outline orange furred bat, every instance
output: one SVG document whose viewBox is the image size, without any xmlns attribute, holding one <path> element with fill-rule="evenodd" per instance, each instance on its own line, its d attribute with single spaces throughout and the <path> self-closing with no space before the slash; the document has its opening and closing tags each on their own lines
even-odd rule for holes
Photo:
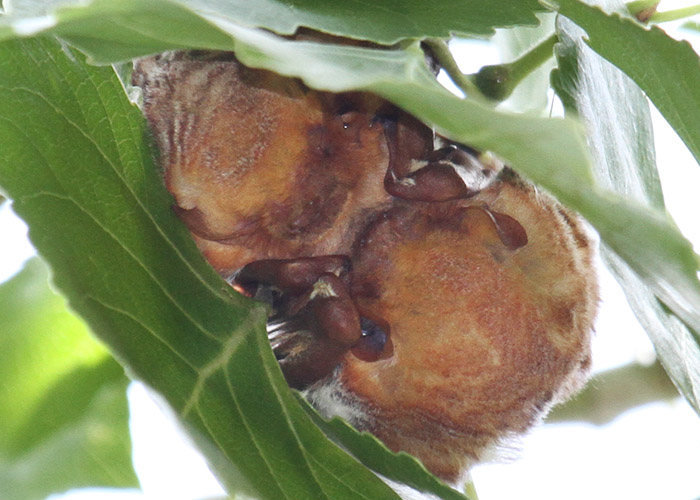
<svg viewBox="0 0 700 500">
<path fill-rule="evenodd" d="M 159 151 L 166 185 L 175 198 L 175 208 L 211 265 L 240 292 L 272 304 L 268 336 L 289 385 L 300 390 L 324 415 L 340 415 L 360 429 L 372 432 L 392 450 L 413 453 L 433 474 L 454 483 L 490 449 L 529 429 L 556 403 L 564 400 L 584 384 L 590 365 L 590 338 L 598 301 L 597 281 L 592 263 L 593 247 L 579 218 L 489 155 L 443 139 L 418 120 L 382 99 L 367 93 L 334 94 L 311 90 L 298 80 L 243 66 L 231 54 L 216 52 L 175 52 L 137 61 L 132 81 L 143 89 L 145 113 Z"/>
</svg>

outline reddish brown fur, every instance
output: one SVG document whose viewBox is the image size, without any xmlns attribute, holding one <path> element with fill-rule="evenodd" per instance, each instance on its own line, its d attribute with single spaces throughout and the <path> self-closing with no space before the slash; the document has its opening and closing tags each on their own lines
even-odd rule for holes
<svg viewBox="0 0 700 500">
<path fill-rule="evenodd" d="M 432 130 L 373 95 L 358 93 L 336 95 L 309 90 L 297 80 L 243 67 L 229 53 L 177 53 L 143 60 L 136 65 L 134 81 L 144 89 L 144 109 L 161 153 L 167 187 L 175 197 L 178 211 L 210 263 L 225 277 L 252 261 L 347 254 L 353 260 L 350 274 L 331 268 L 334 292 L 322 302 L 307 307 L 308 291 L 328 262 L 257 263 L 242 278 L 272 284 L 294 296 L 291 321 L 301 327 L 277 338 L 276 353 L 290 353 L 282 363 L 287 379 L 309 386 L 307 394 L 325 413 L 346 413 L 356 426 L 372 431 L 392 449 L 411 452 L 439 477 L 454 481 L 490 447 L 529 428 L 553 405 L 580 387 L 590 365 L 590 334 L 597 305 L 597 284 L 592 268 L 592 246 L 577 217 L 508 170 L 470 158 L 484 175 L 463 189 L 455 172 L 435 165 L 414 177 L 421 180 L 420 191 L 393 180 L 415 174 L 416 165 L 470 156 L 470 149 L 431 152 Z M 389 334 L 383 353 L 368 352 L 354 343 L 359 313 Z M 302 266 L 315 275 L 307 279 L 294 273 Z"/>
<path fill-rule="evenodd" d="M 310 90 L 297 80 L 281 77 L 266 71 L 246 68 L 226 53 L 193 54 L 181 52 L 142 60 L 135 67 L 134 82 L 144 90 L 144 109 L 160 151 L 167 187 L 175 196 L 179 215 L 187 224 L 206 257 L 219 272 L 226 275 L 254 260 L 308 256 L 346 252 L 366 212 L 388 202 L 390 197 L 376 179 L 382 179 L 388 166 L 388 155 L 382 127 L 373 121 L 378 106 L 387 104 L 367 94 L 334 95 Z M 353 111 L 342 114 L 344 105 Z"/>
<path fill-rule="evenodd" d="M 402 205 L 381 214 L 365 234 L 353 257 L 353 294 L 361 315 L 382 318 L 389 326 L 394 352 L 392 358 L 368 364 L 348 354 L 341 369 L 341 384 L 366 406 L 373 417 L 367 427 L 394 450 L 405 450 L 421 458 L 428 468 L 442 477 L 453 480 L 491 444 L 528 428 L 550 404 L 564 399 L 586 379 L 585 362 L 590 356 L 590 332 L 597 301 L 596 281 L 590 272 L 590 252 L 576 252 L 578 233 L 561 214 L 562 207 L 524 183 L 498 182 L 488 190 L 472 199 L 440 204 Z M 504 244 L 493 220 L 485 211 L 472 208 L 484 206 L 520 221 L 528 235 L 528 245 L 513 249 Z"/>
</svg>

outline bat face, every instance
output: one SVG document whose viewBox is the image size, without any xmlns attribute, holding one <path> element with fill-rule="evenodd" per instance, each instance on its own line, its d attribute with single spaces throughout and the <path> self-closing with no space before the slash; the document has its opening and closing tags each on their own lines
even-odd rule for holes
<svg viewBox="0 0 700 500">
<path fill-rule="evenodd" d="M 453 482 L 490 449 L 533 426 L 553 404 L 565 399 L 583 385 L 590 363 L 590 334 L 597 307 L 597 282 L 591 261 L 593 248 L 578 218 L 498 162 L 464 145 L 443 142 L 419 121 L 378 97 L 361 93 L 333 94 L 309 90 L 296 80 L 244 67 L 226 53 L 176 53 L 140 61 L 135 67 L 134 82 L 144 90 L 144 108 L 161 155 L 166 185 L 175 197 L 176 209 L 211 264 L 240 291 L 272 303 L 269 337 L 288 383 L 303 392 L 322 413 L 343 416 L 359 429 L 371 431 L 391 449 L 407 451 L 420 459 L 432 473 Z"/>
</svg>

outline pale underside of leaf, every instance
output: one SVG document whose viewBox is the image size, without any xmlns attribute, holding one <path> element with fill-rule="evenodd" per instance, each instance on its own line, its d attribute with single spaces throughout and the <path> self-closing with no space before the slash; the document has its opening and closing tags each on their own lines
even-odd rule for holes
<svg viewBox="0 0 700 500">
<path fill-rule="evenodd" d="M 135 24 L 124 23 L 123 29 L 131 26 L 137 36 L 140 30 L 139 13 L 159 11 L 161 16 L 169 10 L 187 10 L 202 16 L 213 16 L 247 26 L 255 26 L 289 36 L 302 27 L 339 36 L 372 41 L 381 44 L 390 45 L 405 39 L 429 37 L 447 37 L 453 34 L 471 36 L 491 36 L 495 28 L 539 24 L 534 12 L 545 10 L 536 0 L 500 0 L 498 8 L 494 9 L 491 0 L 473 0 L 469 2 L 450 0 L 436 3 L 419 0 L 377 0 L 370 2 L 362 0 L 258 0 L 253 8 L 248 0 L 150 0 L 146 3 L 135 0 L 93 0 L 89 5 L 77 0 L 54 0 L 47 2 L 36 2 L 29 0 L 14 0 L 5 24 L 21 34 L 35 33 L 65 19 L 75 20 L 84 16 L 128 16 Z M 162 30 L 160 37 L 167 37 L 167 30 Z"/>
<path fill-rule="evenodd" d="M 696 159 L 700 162 L 700 70 L 700 59 L 688 42 L 673 40 L 658 25 L 647 28 L 632 19 L 615 13 L 607 14 L 598 8 L 587 5 L 579 0 L 552 0 L 553 7 L 587 31 L 586 41 L 595 51 L 622 70 L 637 83 L 655 105 L 685 143 Z"/>
<path fill-rule="evenodd" d="M 585 44 L 583 31 L 567 19 L 561 19 L 558 25 L 561 44 L 557 51 L 561 67 L 553 80 L 558 92 L 564 96 L 564 102 L 572 102 L 585 125 L 597 175 L 601 183 L 639 203 L 660 210 L 664 210 L 661 188 L 656 169 L 651 122 L 646 98 L 638 87 L 618 69 L 600 57 Z M 644 249 L 639 249 L 625 261 L 605 246 L 601 255 L 622 285 L 632 308 L 654 344 L 661 362 L 681 392 L 696 410 L 700 412 L 700 348 L 697 334 L 681 321 L 659 302 L 659 298 L 677 306 L 674 310 L 678 315 L 687 297 L 694 295 L 692 290 L 683 290 L 684 286 L 693 286 L 697 280 L 691 267 L 685 276 L 672 277 L 662 269 L 652 269 L 656 266 L 663 267 L 665 262 L 641 262 L 645 257 Z M 697 319 L 698 309 L 690 309 L 684 316 Z M 635 271 L 647 270 L 642 276 L 633 272 L 629 264 L 636 264 Z M 662 247 L 664 240 L 649 242 Z M 620 116 L 630 117 L 628 121 L 616 120 Z"/>
</svg>

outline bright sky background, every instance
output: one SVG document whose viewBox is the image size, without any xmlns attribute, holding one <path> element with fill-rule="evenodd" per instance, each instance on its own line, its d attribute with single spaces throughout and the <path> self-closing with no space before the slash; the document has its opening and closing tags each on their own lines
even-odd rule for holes
<svg viewBox="0 0 700 500">
<path fill-rule="evenodd" d="M 508 463 L 484 465 L 476 468 L 473 475 L 480 500 L 522 499 L 613 500 L 633 498 L 637 500 L 700 500 L 700 420 L 686 402 L 679 398 L 671 403 L 659 402 L 636 408 L 621 415 L 608 425 L 599 427 L 588 424 L 567 424 L 545 425 L 535 430 L 518 445 L 517 459 Z M 50 497 L 56 500 L 201 500 L 223 494 L 201 458 L 189 446 L 140 385 L 134 384 L 129 391 L 135 463 L 144 492 L 113 492 L 89 490 Z M 700 195 L 700 168 L 682 143 L 657 113 L 654 121 L 659 165 L 668 208 L 685 235 L 700 249 Z M 653 359 L 653 352 L 645 334 L 638 325 L 614 279 L 604 272 L 602 276 L 603 298 L 594 346 L 594 370 L 600 371 L 638 360 L 647 362 Z M 18 270 L 22 263 L 33 251 L 26 238 L 26 229 L 5 205 L 0 211 L 0 283 Z M 470 63 L 477 67 L 485 63 L 493 63 L 497 57 L 491 49 L 470 50 Z M 700 36 L 693 36 L 697 52 L 700 45 Z M 681 37 L 691 38 L 686 31 Z"/>
</svg>

